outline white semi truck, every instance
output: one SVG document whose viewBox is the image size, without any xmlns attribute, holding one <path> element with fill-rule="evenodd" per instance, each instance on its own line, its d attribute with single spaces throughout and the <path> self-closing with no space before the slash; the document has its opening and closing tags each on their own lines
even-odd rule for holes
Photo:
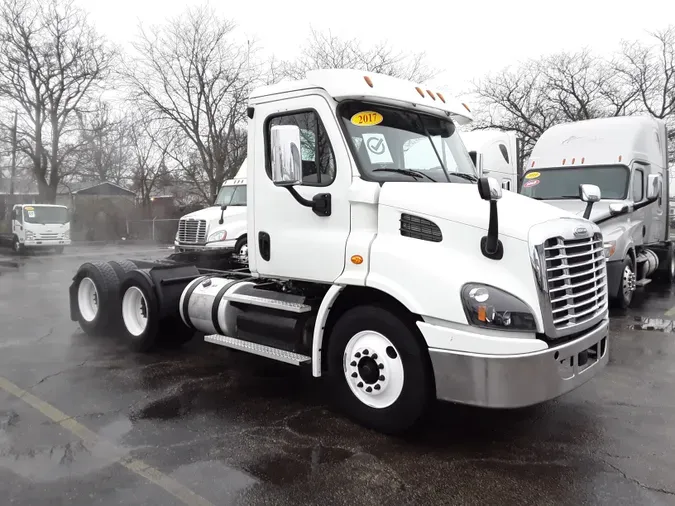
<svg viewBox="0 0 675 506">
<path fill-rule="evenodd" d="M 521 141 L 516 132 L 493 129 L 473 130 L 461 134 L 466 147 L 480 175 L 492 177 L 506 190 L 517 192 L 518 188 L 519 174 L 521 170 L 520 154 L 521 150 Z"/>
<path fill-rule="evenodd" d="M 67 206 L 42 204 L 18 204 L 13 207 L 11 214 L 11 229 L 7 239 L 11 240 L 13 251 L 18 254 L 24 253 L 28 250 L 53 249 L 58 253 L 62 253 L 65 247 L 71 244 L 70 235 L 70 213 Z"/>
<path fill-rule="evenodd" d="M 82 264 L 70 285 L 71 317 L 88 333 L 120 332 L 133 350 L 148 351 L 160 345 L 180 344 L 198 333 L 209 343 L 311 369 L 313 377 L 328 376 L 333 398 L 351 418 L 388 434 L 407 430 L 421 420 L 433 398 L 492 408 L 514 408 L 540 403 L 575 389 L 598 373 L 608 361 L 608 308 L 603 240 L 599 227 L 570 213 L 501 188 L 493 178 L 478 178 L 456 126 L 472 119 L 461 103 L 410 82 L 376 74 L 350 70 L 309 71 L 305 79 L 258 88 L 250 97 L 248 112 L 247 234 L 250 240 L 248 268 L 217 272 L 182 263 L 105 262 Z"/>
<path fill-rule="evenodd" d="M 213 205 L 186 215 L 180 218 L 174 243 L 175 251 L 181 253 L 204 253 L 222 255 L 233 252 L 244 264 L 247 260 L 247 213 L 246 160 L 244 160 L 235 178 L 225 181 L 222 186 Z"/>
<path fill-rule="evenodd" d="M 626 308 L 631 304 L 636 287 L 645 286 L 655 278 L 671 284 L 675 278 L 675 257 L 670 236 L 670 208 L 668 204 L 669 187 L 667 134 L 665 121 L 645 116 L 596 119 L 557 125 L 544 132 L 534 147 L 528 162 L 521 189 L 522 194 L 590 219 L 601 227 L 608 258 L 608 284 L 610 300 L 620 307 Z M 579 184 L 593 184 L 600 188 L 602 200 L 591 207 L 580 200 Z"/>
</svg>

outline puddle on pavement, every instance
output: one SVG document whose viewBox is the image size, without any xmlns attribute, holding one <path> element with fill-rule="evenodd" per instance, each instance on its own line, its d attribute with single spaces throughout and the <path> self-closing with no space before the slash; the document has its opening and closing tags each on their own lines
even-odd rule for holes
<svg viewBox="0 0 675 506">
<path fill-rule="evenodd" d="M 637 316 L 626 326 L 630 330 L 643 330 L 663 332 L 675 332 L 675 321 L 667 319 L 655 318 L 650 318 Z"/>
<path fill-rule="evenodd" d="M 253 464 L 246 466 L 246 470 L 251 474 L 270 484 L 279 485 L 287 485 L 301 479 L 307 478 L 312 474 L 319 471 L 321 465 L 338 463 L 348 459 L 354 455 L 353 451 L 335 447 L 327 447 L 318 445 L 313 447 L 288 447 L 284 453 L 269 456 L 259 460 Z"/>
</svg>

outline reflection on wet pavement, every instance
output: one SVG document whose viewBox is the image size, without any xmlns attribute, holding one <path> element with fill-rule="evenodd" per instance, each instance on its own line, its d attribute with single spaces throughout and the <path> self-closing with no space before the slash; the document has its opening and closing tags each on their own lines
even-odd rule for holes
<svg viewBox="0 0 675 506">
<path fill-rule="evenodd" d="M 665 332 L 673 332 L 675 322 L 671 320 L 656 318 L 647 318 L 638 316 L 634 316 L 632 322 L 626 326 L 630 330 L 647 330 Z"/>
</svg>

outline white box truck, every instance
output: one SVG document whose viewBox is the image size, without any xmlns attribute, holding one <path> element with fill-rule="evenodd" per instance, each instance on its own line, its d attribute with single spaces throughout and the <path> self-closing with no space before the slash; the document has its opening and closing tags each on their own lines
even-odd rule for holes
<svg viewBox="0 0 675 506">
<path fill-rule="evenodd" d="M 457 101 L 407 81 L 373 73 L 339 69 L 308 72 L 305 79 L 255 89 L 249 101 L 247 197 L 249 260 L 247 270 L 215 271 L 180 263 L 105 262 L 82 264 L 70 285 L 71 317 L 89 334 L 118 328 L 133 350 L 147 351 L 164 344 L 180 344 L 198 333 L 209 343 L 308 368 L 315 377 L 327 376 L 333 400 L 349 415 L 362 424 L 390 434 L 410 429 L 421 419 L 434 398 L 492 408 L 514 408 L 540 403 L 575 389 L 598 373 L 608 361 L 608 309 L 603 238 L 597 225 L 557 208 L 502 189 L 493 178 L 478 178 L 456 126 L 471 120 L 470 113 Z M 551 256 L 585 268 L 564 275 L 550 268 Z M 578 279 L 592 271 L 592 288 Z M 563 289 L 551 285 L 562 276 L 567 281 Z M 565 300 L 564 311 L 551 306 Z"/>
<path fill-rule="evenodd" d="M 70 235 L 70 213 L 67 206 L 42 204 L 18 204 L 12 207 L 11 218 L 11 230 L 7 238 L 11 240 L 13 252 L 20 254 L 29 250 L 52 249 L 61 254 L 65 247 L 71 244 Z"/>
<path fill-rule="evenodd" d="M 628 307 L 632 302 L 635 289 L 657 278 L 671 284 L 675 276 L 675 258 L 670 233 L 670 222 L 667 132 L 664 121 L 645 116 L 596 119 L 557 125 L 544 132 L 534 147 L 527 164 L 521 191 L 523 195 L 548 203 L 577 215 L 587 217 L 601 227 L 608 259 L 609 298 L 620 307 Z M 580 200 L 579 184 L 597 185 L 603 199 L 591 206 Z"/>
</svg>

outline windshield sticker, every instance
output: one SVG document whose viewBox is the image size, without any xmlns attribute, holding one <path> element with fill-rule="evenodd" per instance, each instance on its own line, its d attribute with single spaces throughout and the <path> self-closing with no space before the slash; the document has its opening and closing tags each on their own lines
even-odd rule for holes
<svg viewBox="0 0 675 506">
<path fill-rule="evenodd" d="M 362 135 L 371 163 L 375 164 L 380 163 L 394 163 L 387 145 L 386 140 L 383 134 L 364 134 Z"/>
<path fill-rule="evenodd" d="M 32 210 L 28 210 L 27 213 L 28 213 L 28 217 L 31 218 L 35 218 L 35 212 Z"/>
<path fill-rule="evenodd" d="M 523 185 L 524 188 L 528 188 L 533 187 L 539 184 L 540 182 L 540 180 L 536 179 L 534 180 L 529 180 L 524 182 Z"/>
<path fill-rule="evenodd" d="M 23 208 L 26 209 L 24 210 L 30 211 L 34 210 L 34 207 L 30 206 L 27 206 Z"/>
<path fill-rule="evenodd" d="M 351 117 L 351 123 L 357 126 L 372 126 L 380 124 L 384 118 L 380 113 L 372 111 L 363 111 L 355 114 Z"/>
<path fill-rule="evenodd" d="M 529 172 L 525 177 L 525 179 L 535 179 L 539 177 L 540 177 L 541 174 L 538 172 Z"/>
</svg>

